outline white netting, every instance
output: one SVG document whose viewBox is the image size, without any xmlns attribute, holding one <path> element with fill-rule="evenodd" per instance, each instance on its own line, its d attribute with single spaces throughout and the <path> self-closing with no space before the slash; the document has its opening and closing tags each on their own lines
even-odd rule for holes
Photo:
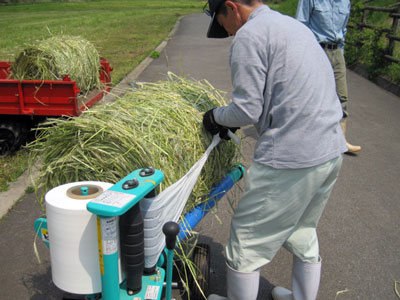
<svg viewBox="0 0 400 300">
<path fill-rule="evenodd" d="M 203 155 L 182 178 L 166 189 L 154 198 L 148 199 L 142 199 L 140 203 L 141 212 L 143 217 L 144 223 L 145 249 L 145 268 L 153 267 L 157 262 L 165 246 L 165 237 L 162 231 L 162 227 L 166 222 L 171 221 L 177 222 L 181 215 L 187 201 L 196 183 L 201 171 L 211 152 L 218 144 L 221 140 L 217 133 L 213 138 L 212 142 Z"/>
</svg>

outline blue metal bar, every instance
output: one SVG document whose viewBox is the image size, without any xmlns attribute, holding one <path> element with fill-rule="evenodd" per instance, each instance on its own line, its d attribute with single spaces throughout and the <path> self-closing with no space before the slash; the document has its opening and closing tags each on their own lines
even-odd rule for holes
<svg viewBox="0 0 400 300">
<path fill-rule="evenodd" d="M 209 200 L 197 206 L 191 211 L 186 214 L 183 219 L 179 224 L 180 230 L 178 237 L 178 241 L 184 240 L 192 229 L 199 223 L 216 204 L 218 200 L 222 198 L 232 187 L 236 182 L 242 178 L 245 172 L 244 167 L 240 164 L 233 167 L 231 170 L 226 176 L 217 186 L 213 188 L 208 196 Z"/>
</svg>

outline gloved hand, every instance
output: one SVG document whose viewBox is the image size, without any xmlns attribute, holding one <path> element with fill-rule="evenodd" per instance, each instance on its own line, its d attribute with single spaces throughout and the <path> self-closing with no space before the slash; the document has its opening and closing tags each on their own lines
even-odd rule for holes
<svg viewBox="0 0 400 300">
<path fill-rule="evenodd" d="M 228 135 L 228 129 L 232 131 L 233 133 L 237 131 L 240 128 L 234 127 L 234 128 L 222 126 L 215 122 L 213 111 L 215 109 L 211 109 L 204 114 L 203 119 L 203 124 L 206 130 L 212 134 L 213 135 L 219 133 L 220 138 L 227 140 L 231 139 Z"/>
<path fill-rule="evenodd" d="M 216 123 L 214 118 L 213 111 L 215 109 L 212 109 L 208 111 L 203 115 L 203 124 L 206 130 L 213 135 L 219 133 L 220 129 L 220 125 Z"/>
<path fill-rule="evenodd" d="M 228 130 L 229 130 L 233 133 L 234 133 L 240 128 L 236 127 L 232 127 L 234 128 L 230 127 L 220 126 L 220 130 L 219 134 L 220 138 L 227 140 L 228 140 L 232 139 L 228 136 Z"/>
</svg>

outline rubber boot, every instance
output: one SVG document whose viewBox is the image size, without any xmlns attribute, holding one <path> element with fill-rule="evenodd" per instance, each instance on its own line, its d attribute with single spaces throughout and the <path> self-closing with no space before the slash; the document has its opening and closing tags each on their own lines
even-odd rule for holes
<svg viewBox="0 0 400 300">
<path fill-rule="evenodd" d="M 292 278 L 292 282 L 293 298 L 296 300 L 315 300 L 317 297 L 319 287 L 321 271 L 321 257 L 318 262 L 314 263 L 310 263 L 304 262 L 295 256 L 294 255 L 293 261 Z"/>
<path fill-rule="evenodd" d="M 285 288 L 281 287 L 275 287 L 272 291 L 272 298 L 275 300 L 315 300 L 318 292 L 320 279 L 321 269 L 321 259 L 316 263 L 307 263 L 302 261 L 294 255 L 293 257 L 292 280 L 292 286 L 293 292 Z"/>
<path fill-rule="evenodd" d="M 208 296 L 207 300 L 225 300 L 229 298 L 221 296 L 214 294 L 212 294 Z"/>
<path fill-rule="evenodd" d="M 240 272 L 233 269 L 227 265 L 227 297 L 223 297 L 215 294 L 210 295 L 207 299 L 210 300 L 256 300 L 258 295 L 259 283 L 260 269 L 253 272 Z"/>
<path fill-rule="evenodd" d="M 353 153 L 361 151 L 361 146 L 359 146 L 353 145 L 347 142 L 347 138 L 346 140 L 346 144 L 348 149 L 348 151 L 346 152 Z M 340 123 L 343 133 L 346 139 L 346 127 L 347 119 L 343 119 Z"/>
<path fill-rule="evenodd" d="M 294 300 L 292 291 L 289 290 L 285 288 L 277 286 L 278 287 L 274 287 L 272 291 L 272 298 L 275 300 Z"/>
</svg>

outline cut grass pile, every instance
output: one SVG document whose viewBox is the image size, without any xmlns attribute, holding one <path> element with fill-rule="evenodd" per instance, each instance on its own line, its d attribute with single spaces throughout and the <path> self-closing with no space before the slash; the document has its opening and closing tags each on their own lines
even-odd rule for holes
<svg viewBox="0 0 400 300">
<path fill-rule="evenodd" d="M 115 102 L 99 105 L 85 112 L 78 118 L 51 120 L 41 126 L 39 136 L 29 147 L 33 163 L 39 157 L 43 158 L 37 187 L 45 191 L 65 183 L 86 180 L 96 180 L 113 183 L 118 181 L 134 170 L 150 166 L 161 170 L 166 175 L 160 189 L 162 190 L 175 182 L 183 176 L 203 154 L 211 142 L 211 137 L 202 127 L 202 116 L 204 111 L 226 104 L 222 93 L 214 89 L 207 81 L 191 81 L 169 73 L 169 80 L 155 83 L 144 83 L 138 88 L 127 93 Z M 232 141 L 222 141 L 212 152 L 202 172 L 185 209 L 185 212 L 205 200 L 213 185 L 220 181 L 238 159 L 239 147 Z"/>
<path fill-rule="evenodd" d="M 80 88 L 82 93 L 85 94 L 91 90 L 100 87 L 99 73 L 100 65 L 100 59 L 98 51 L 92 43 L 78 36 L 59 35 L 43 40 L 39 40 L 24 47 L 24 49 L 17 54 L 15 61 L 12 65 L 12 72 L 11 77 L 20 80 L 62 80 L 65 75 L 69 75 L 69 78 L 76 81 L 77 87 Z"/>
</svg>

